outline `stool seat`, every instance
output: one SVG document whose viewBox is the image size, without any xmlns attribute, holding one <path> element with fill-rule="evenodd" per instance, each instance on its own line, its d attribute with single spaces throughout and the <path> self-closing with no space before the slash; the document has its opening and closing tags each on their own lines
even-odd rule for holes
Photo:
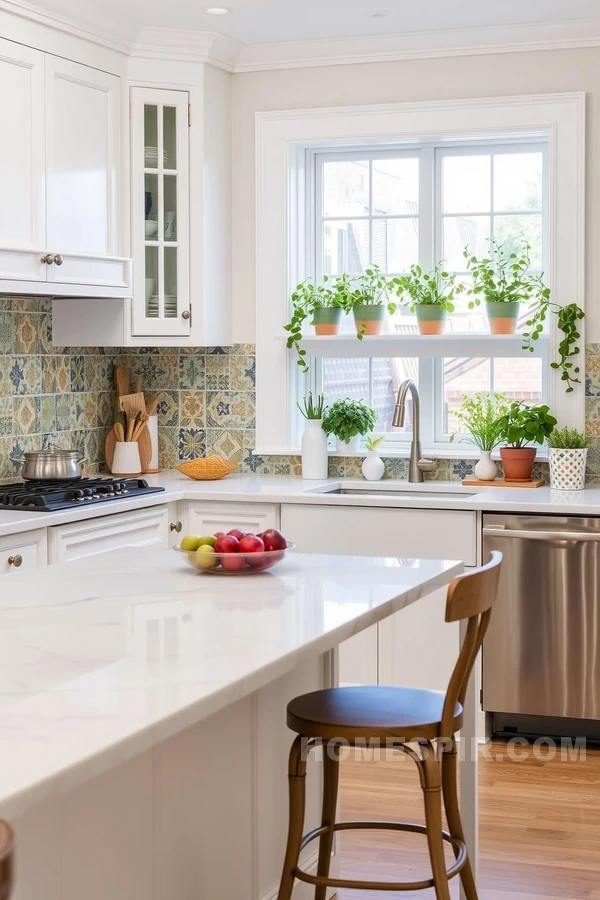
<svg viewBox="0 0 600 900">
<path fill-rule="evenodd" d="M 290 729 L 303 736 L 331 740 L 338 738 L 352 744 L 358 740 L 381 739 L 397 739 L 409 742 L 421 738 L 431 740 L 439 736 L 444 702 L 447 695 L 443 692 L 392 686 L 353 686 L 321 690 L 299 696 L 291 701 L 287 708 L 287 724 Z M 461 728 L 463 719 L 463 705 L 457 701 L 454 708 L 454 733 Z"/>
</svg>

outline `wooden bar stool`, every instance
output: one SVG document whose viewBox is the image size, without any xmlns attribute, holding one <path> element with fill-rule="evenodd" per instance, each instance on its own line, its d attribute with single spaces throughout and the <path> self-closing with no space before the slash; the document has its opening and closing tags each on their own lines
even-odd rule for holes
<svg viewBox="0 0 600 900">
<path fill-rule="evenodd" d="M 4 821 L 0 819 L 0 900 L 9 900 L 12 893 L 13 885 L 13 870 L 14 838 L 12 828 Z"/>
<path fill-rule="evenodd" d="M 287 725 L 298 734 L 292 746 L 289 762 L 289 832 L 278 900 L 291 900 L 295 878 L 315 886 L 315 900 L 325 900 L 327 887 L 376 891 L 408 891 L 434 887 L 437 900 L 450 900 L 448 880 L 459 873 L 467 900 L 479 900 L 468 856 L 458 803 L 456 733 L 462 727 L 464 701 L 469 678 L 487 628 L 496 594 L 502 554 L 495 552 L 486 566 L 455 579 L 448 588 L 445 621 L 468 620 L 463 644 L 446 693 L 399 687 L 363 686 L 321 690 L 295 698 L 287 707 Z M 342 746 L 372 745 L 378 741 L 382 747 L 392 747 L 405 753 L 417 764 L 424 801 L 426 825 L 401 822 L 335 822 L 339 772 L 339 751 Z M 353 829 L 380 829 L 426 834 L 433 877 L 417 882 L 371 882 L 329 878 L 329 872 L 334 832 Z M 321 826 L 304 836 L 305 786 L 308 751 L 321 743 L 324 749 L 324 790 Z M 310 875 L 298 868 L 300 853 L 308 843 L 319 838 L 317 875 Z M 452 844 L 455 858 L 453 865 L 446 871 L 443 841 Z M 449 829 L 448 833 L 442 829 L 442 797 Z"/>
</svg>

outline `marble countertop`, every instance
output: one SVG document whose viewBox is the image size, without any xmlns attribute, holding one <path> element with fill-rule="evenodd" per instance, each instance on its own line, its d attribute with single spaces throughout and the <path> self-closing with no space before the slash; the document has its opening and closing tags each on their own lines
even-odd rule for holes
<svg viewBox="0 0 600 900">
<path fill-rule="evenodd" d="M 93 506 L 84 506 L 53 513 L 26 511 L 0 510 L 0 537 L 49 526 L 79 521 L 182 500 L 286 503 L 409 508 L 454 509 L 494 512 L 518 512 L 540 514 L 600 515 L 600 487 L 589 487 L 580 492 L 554 491 L 547 487 L 537 489 L 464 487 L 458 483 L 431 481 L 416 485 L 390 480 L 371 483 L 361 479 L 330 478 L 323 481 L 303 481 L 300 477 L 243 474 L 235 473 L 222 480 L 210 482 L 196 482 L 176 471 L 168 471 L 157 475 L 145 476 L 150 483 L 163 486 L 166 491 L 130 500 L 126 499 Z M 346 486 L 377 491 L 377 497 L 333 495 L 325 491 Z M 408 491 L 408 496 L 394 496 L 393 491 Z"/>
<path fill-rule="evenodd" d="M 446 583 L 463 570 L 461 562 L 291 554 L 273 571 L 240 578 L 197 573 L 171 550 L 125 549 L 11 578 L 0 598 L 0 816 L 12 818 L 49 796 L 62 793 L 222 709 L 284 675 L 306 659 L 324 653 L 346 639 Z"/>
</svg>

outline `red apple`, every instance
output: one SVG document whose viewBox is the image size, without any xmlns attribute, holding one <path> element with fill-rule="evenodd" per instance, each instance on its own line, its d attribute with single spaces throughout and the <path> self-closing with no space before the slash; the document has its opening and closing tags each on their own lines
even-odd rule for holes
<svg viewBox="0 0 600 900">
<path fill-rule="evenodd" d="M 222 537 L 218 537 L 215 544 L 214 549 L 216 553 L 237 553 L 240 548 L 240 544 L 237 538 L 233 535 L 223 535 Z"/>
<path fill-rule="evenodd" d="M 256 552 L 246 556 L 246 561 L 249 567 L 253 569 L 262 569 L 269 568 L 272 564 L 272 559 L 270 554 L 258 552 Z"/>
<path fill-rule="evenodd" d="M 233 529 L 226 533 L 230 536 L 233 536 L 237 538 L 238 542 L 243 536 L 244 538 L 245 533 L 239 529 Z"/>
<path fill-rule="evenodd" d="M 265 551 L 265 546 L 261 538 L 253 534 L 247 534 L 239 540 L 239 553 L 247 553 L 251 554 Z"/>
<path fill-rule="evenodd" d="M 245 558 L 241 555 L 237 555 L 233 556 L 225 556 L 220 559 L 223 569 L 230 571 L 236 571 L 244 568 L 246 563 Z"/>
<path fill-rule="evenodd" d="M 219 538 L 225 536 L 225 533 L 221 531 L 218 531 L 214 533 L 214 537 Z"/>
<path fill-rule="evenodd" d="M 266 551 L 283 550 L 287 548 L 287 542 L 284 536 L 277 529 L 269 529 L 262 533 L 262 538 Z"/>
</svg>

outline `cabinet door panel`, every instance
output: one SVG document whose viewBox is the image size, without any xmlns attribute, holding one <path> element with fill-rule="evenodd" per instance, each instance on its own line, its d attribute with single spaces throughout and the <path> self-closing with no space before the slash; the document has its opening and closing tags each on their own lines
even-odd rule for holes
<svg viewBox="0 0 600 900">
<path fill-rule="evenodd" d="M 7 537 L 0 539 L 0 575 L 9 576 L 15 576 L 20 573 L 32 571 L 47 564 L 47 542 L 45 529 L 41 529 Z"/>
<path fill-rule="evenodd" d="M 191 500 L 187 505 L 187 509 L 183 516 L 183 533 L 188 533 L 201 535 L 212 534 L 219 530 L 226 531 L 235 528 L 240 528 L 247 532 L 258 533 L 272 527 L 279 528 L 279 509 L 277 505 L 257 503 L 253 504 L 218 502 L 197 503 Z"/>
<path fill-rule="evenodd" d="M 47 183 L 47 243 L 50 253 L 70 251 L 100 255 L 118 255 L 118 205 L 120 80 L 115 76 L 51 56 L 46 56 L 46 161 Z"/>
<path fill-rule="evenodd" d="M 167 505 L 133 512 L 118 514 L 62 526 L 49 527 L 49 560 L 51 564 L 66 562 L 125 547 L 157 545 L 166 549 L 168 545 L 168 530 L 169 518 Z"/>
<path fill-rule="evenodd" d="M 40 262 L 45 243 L 44 108 L 44 55 L 38 51 L 0 39 L 0 98 L 2 126 L 2 139 L 0 149 L 0 248 L 35 251 L 33 256 L 14 254 L 9 258 L 0 253 L 0 277 L 26 277 L 30 280 L 46 280 L 45 268 Z"/>
</svg>

